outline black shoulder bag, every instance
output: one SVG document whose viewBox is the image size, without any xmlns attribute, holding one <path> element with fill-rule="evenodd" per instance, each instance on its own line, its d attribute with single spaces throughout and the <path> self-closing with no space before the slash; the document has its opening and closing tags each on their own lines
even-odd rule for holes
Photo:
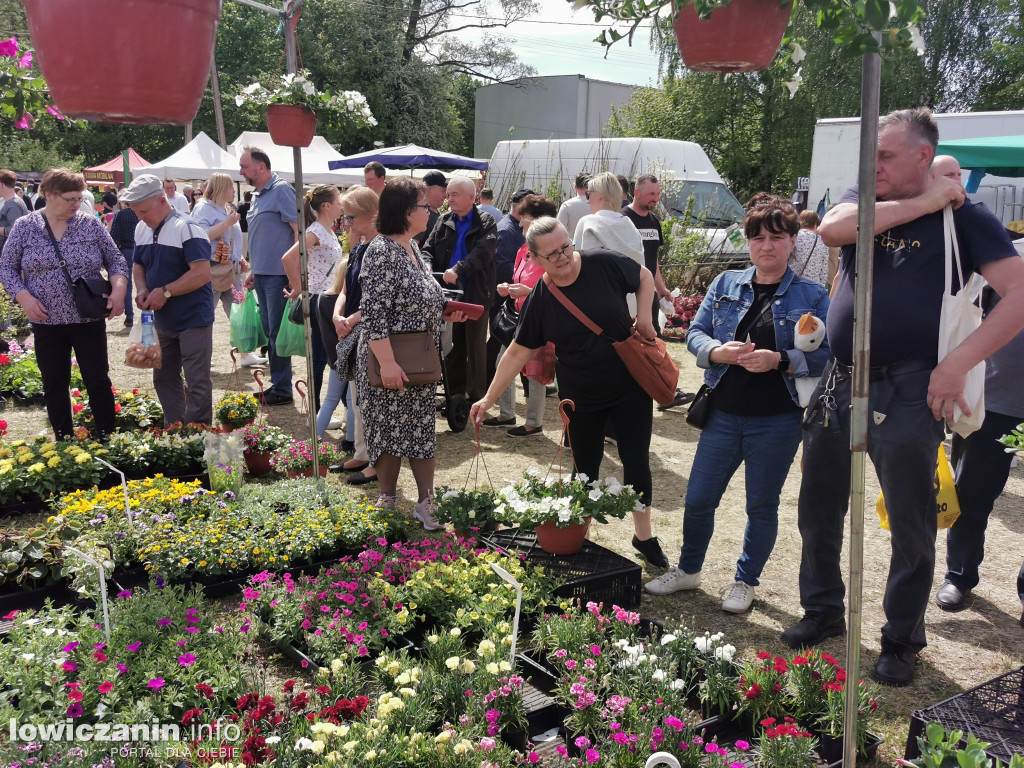
<svg viewBox="0 0 1024 768">
<path fill-rule="evenodd" d="M 94 320 L 102 319 L 108 316 L 107 301 L 112 291 L 112 286 L 109 280 L 99 277 L 83 277 L 73 280 L 67 266 L 58 242 L 53 233 L 48 221 L 44 216 L 44 225 L 52 243 L 60 265 L 71 290 L 76 309 L 83 318 Z"/>
<path fill-rule="evenodd" d="M 512 297 L 507 297 L 490 321 L 490 327 L 491 335 L 497 339 L 507 348 L 512 343 L 519 321 L 519 314 L 515 309 Z"/>
</svg>

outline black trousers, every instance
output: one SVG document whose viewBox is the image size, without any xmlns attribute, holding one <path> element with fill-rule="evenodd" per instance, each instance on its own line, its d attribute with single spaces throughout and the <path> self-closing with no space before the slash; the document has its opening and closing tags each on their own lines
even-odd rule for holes
<svg viewBox="0 0 1024 768">
<path fill-rule="evenodd" d="M 652 495 L 652 479 L 650 467 L 650 447 L 653 424 L 653 400 L 638 386 L 634 386 L 634 393 L 621 403 L 605 409 L 585 412 L 569 411 L 569 435 L 577 469 L 591 481 L 598 479 L 604 452 L 604 441 L 607 424 L 614 425 L 618 444 L 617 448 L 623 467 L 623 484 L 630 484 L 640 496 L 645 506 L 651 505 Z"/>
<path fill-rule="evenodd" d="M 32 324 L 37 361 L 43 382 L 45 403 L 49 420 L 58 440 L 71 438 L 74 432 L 70 395 L 71 364 L 73 352 L 81 371 L 95 423 L 95 431 L 100 438 L 114 431 L 115 419 L 115 401 L 110 380 L 105 320 L 59 325 Z"/>
</svg>

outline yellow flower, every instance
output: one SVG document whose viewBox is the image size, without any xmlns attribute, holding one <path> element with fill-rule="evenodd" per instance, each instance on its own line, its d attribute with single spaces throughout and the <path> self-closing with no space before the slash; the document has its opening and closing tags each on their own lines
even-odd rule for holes
<svg viewBox="0 0 1024 768">
<path fill-rule="evenodd" d="M 87 453 L 84 452 L 75 457 L 75 464 L 82 464 L 87 462 L 91 460 L 91 456 Z"/>
<path fill-rule="evenodd" d="M 51 468 L 57 467 L 60 463 L 60 457 L 54 456 L 48 460 L 47 465 Z"/>
<path fill-rule="evenodd" d="M 32 464 L 29 468 L 29 472 L 34 472 L 38 474 L 42 474 L 45 469 L 45 465 L 40 462 L 36 462 L 38 463 Z"/>
</svg>

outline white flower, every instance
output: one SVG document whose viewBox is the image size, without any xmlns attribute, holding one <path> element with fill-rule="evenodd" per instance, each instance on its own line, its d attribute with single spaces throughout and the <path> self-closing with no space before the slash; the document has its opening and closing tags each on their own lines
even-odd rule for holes
<svg viewBox="0 0 1024 768">
<path fill-rule="evenodd" d="M 727 644 L 715 649 L 715 658 L 726 661 L 732 661 L 736 651 L 736 648 L 732 645 Z"/>
<path fill-rule="evenodd" d="M 307 81 L 302 84 L 303 92 L 308 95 L 313 95 L 316 91 L 315 87 Z"/>
<path fill-rule="evenodd" d="M 664 681 L 666 674 L 663 669 L 656 669 L 652 674 L 652 679 L 658 682 Z"/>
<path fill-rule="evenodd" d="M 273 735 L 265 738 L 265 744 L 272 745 L 280 742 L 282 737 Z"/>
<path fill-rule="evenodd" d="M 803 80 L 801 73 L 801 69 L 798 69 L 791 80 L 783 82 L 783 84 L 789 91 L 789 98 L 793 99 L 797 91 L 798 91 Z"/>
<path fill-rule="evenodd" d="M 604 495 L 602 491 L 596 488 L 595 488 L 589 492 L 588 497 L 593 501 L 599 501 L 602 497 Z"/>
<path fill-rule="evenodd" d="M 911 35 L 911 43 L 917 54 L 921 57 L 925 52 L 925 42 L 918 26 L 916 24 L 909 27 L 909 31 Z"/>
<path fill-rule="evenodd" d="M 243 89 L 243 93 L 247 95 L 252 95 L 258 91 L 263 87 L 258 83 L 254 83 Z"/>
<path fill-rule="evenodd" d="M 445 663 L 447 667 L 451 670 L 455 670 L 459 666 L 460 660 L 458 656 L 454 656 L 448 658 Z"/>
<path fill-rule="evenodd" d="M 789 44 L 793 51 L 791 58 L 794 64 L 800 64 L 806 57 L 806 52 L 800 44 L 794 41 Z"/>
<path fill-rule="evenodd" d="M 639 499 L 635 503 L 633 511 L 638 513 L 642 513 L 646 511 L 645 505 Z"/>
<path fill-rule="evenodd" d="M 676 691 L 681 690 L 685 687 L 686 683 L 683 679 L 678 679 L 678 678 L 668 685 L 672 690 Z"/>
<path fill-rule="evenodd" d="M 664 646 L 672 642 L 676 641 L 677 637 L 673 634 L 666 634 L 661 637 L 660 642 L 661 645 Z"/>
<path fill-rule="evenodd" d="M 304 737 L 300 737 L 297 741 L 295 745 L 295 751 L 311 751 L 313 748 L 313 741 L 309 739 Z"/>
<path fill-rule="evenodd" d="M 236 106 L 242 106 L 245 102 L 245 97 L 241 94 L 235 95 L 235 100 Z"/>
</svg>

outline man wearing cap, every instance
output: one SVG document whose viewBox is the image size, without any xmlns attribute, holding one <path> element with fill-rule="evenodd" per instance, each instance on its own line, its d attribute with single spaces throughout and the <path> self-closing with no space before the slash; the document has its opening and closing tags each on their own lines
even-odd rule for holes
<svg viewBox="0 0 1024 768">
<path fill-rule="evenodd" d="M 440 171 L 430 171 L 423 177 L 423 181 L 427 188 L 426 193 L 426 200 L 430 208 L 427 225 L 424 231 L 413 238 L 418 244 L 422 248 L 440 216 L 439 209 L 446 200 L 448 181 Z"/>
<path fill-rule="evenodd" d="M 425 241 L 422 251 L 434 271 L 444 271 L 444 283 L 464 290 L 463 301 L 481 305 L 488 309 L 493 305 L 496 288 L 495 269 L 496 227 L 492 217 L 475 207 L 476 187 L 474 181 L 457 175 L 448 182 L 449 212 L 440 217 Z M 488 321 L 486 312 L 480 319 L 453 324 L 453 347 L 446 361 L 450 392 L 466 395 L 472 403 L 486 392 L 486 340 Z"/>
<path fill-rule="evenodd" d="M 565 228 L 568 233 L 574 233 L 580 218 L 591 213 L 586 194 L 591 175 L 585 172 L 579 174 L 575 180 L 575 186 L 576 196 L 564 202 L 560 207 L 557 214 L 557 219 Z"/>
<path fill-rule="evenodd" d="M 211 367 L 214 308 L 210 266 L 211 250 L 206 232 L 188 217 L 175 209 L 165 195 L 160 178 L 143 173 L 121 192 L 121 198 L 140 218 L 135 233 L 133 276 L 136 288 L 136 304 L 142 310 L 153 310 L 155 317 L 155 327 L 162 357 L 161 367 L 153 369 L 153 384 L 164 412 L 164 427 L 179 421 L 184 423 L 211 424 L 213 420 Z"/>
<path fill-rule="evenodd" d="M 239 159 L 241 175 L 256 189 L 247 215 L 250 273 L 243 284 L 246 288 L 255 288 L 263 330 L 268 338 L 271 387 L 263 395 L 266 405 L 284 405 L 293 403 L 291 357 L 278 356 L 276 349 L 276 340 L 286 306 L 284 291 L 288 284 L 281 258 L 297 240 L 297 210 L 294 188 L 271 171 L 270 160 L 264 151 L 256 147 L 245 147 Z"/>
</svg>

